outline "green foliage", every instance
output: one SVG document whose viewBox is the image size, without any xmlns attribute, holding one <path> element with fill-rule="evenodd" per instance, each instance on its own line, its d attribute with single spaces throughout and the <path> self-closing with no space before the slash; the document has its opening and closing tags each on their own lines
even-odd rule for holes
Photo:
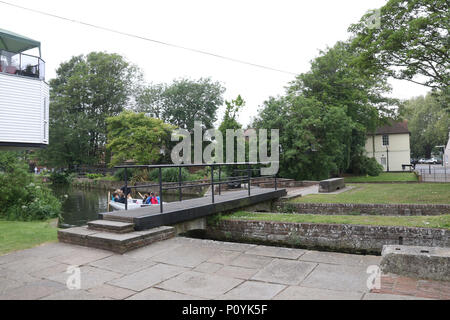
<svg viewBox="0 0 450 320">
<path fill-rule="evenodd" d="M 179 180 L 179 169 L 177 168 L 163 168 L 161 174 L 163 183 L 164 182 L 178 182 Z M 151 181 L 158 181 L 159 179 L 159 169 L 154 169 L 152 170 L 151 170 L 148 176 Z M 187 181 L 192 180 L 191 176 L 189 172 L 186 168 L 182 168 L 181 172 L 182 178 L 183 181 Z"/>
<path fill-rule="evenodd" d="M 149 117 L 142 113 L 136 113 L 129 111 L 125 111 L 119 115 L 107 119 L 109 143 L 107 145 L 108 150 L 112 152 L 111 166 L 119 164 L 131 159 L 138 164 L 151 164 L 159 162 L 163 157 L 163 152 L 169 147 L 171 132 L 174 127 L 165 123 L 159 119 Z"/>
<path fill-rule="evenodd" d="M 389 0 L 380 10 L 380 22 L 379 27 L 371 28 L 367 27 L 366 20 L 374 13 L 368 13 L 361 18 L 360 22 L 351 26 L 349 30 L 354 34 L 353 44 L 354 50 L 360 52 L 358 62 L 362 69 L 370 73 L 384 71 L 386 75 L 399 79 L 403 79 L 434 88 L 448 88 L 450 79 L 449 51 L 450 45 L 449 38 L 449 7 L 448 0 Z"/>
<path fill-rule="evenodd" d="M 119 168 L 114 172 L 114 176 L 117 180 L 122 181 L 126 180 L 125 179 L 125 168 Z M 137 171 L 136 169 L 128 168 L 127 171 L 127 179 L 130 180 L 131 180 Z"/>
<path fill-rule="evenodd" d="M 373 176 L 377 176 L 381 174 L 379 173 L 382 173 L 384 169 L 382 165 L 377 162 L 375 158 L 363 156 L 361 156 L 354 162 L 353 171 L 354 174 L 366 175 Z"/>
<path fill-rule="evenodd" d="M 255 128 L 278 128 L 280 133 L 280 175 L 287 178 L 317 180 L 325 179 L 333 175 L 339 175 L 353 167 L 358 159 L 363 155 L 367 132 L 373 130 L 382 119 L 389 113 L 388 106 L 396 102 L 384 96 L 391 89 L 384 78 L 375 74 L 366 74 L 353 64 L 356 56 L 347 43 L 339 42 L 312 62 L 310 72 L 301 74 L 290 84 L 285 95 L 267 100 L 254 123 Z"/>
<path fill-rule="evenodd" d="M 173 81 L 171 85 L 163 84 L 153 85 L 142 89 L 137 99 L 137 110 L 176 126 L 182 128 L 190 130 L 194 129 L 194 121 L 201 121 L 205 128 L 212 128 L 216 118 L 216 113 L 218 108 L 223 102 L 222 95 L 226 89 L 218 82 L 213 82 L 210 78 L 202 79 L 196 80 L 182 79 Z"/>
<path fill-rule="evenodd" d="M 82 164 L 96 164 L 102 161 L 109 162 L 109 154 L 104 152 L 107 141 L 107 133 L 106 118 L 120 114 L 131 101 L 135 91 L 134 87 L 140 76 L 139 71 L 119 55 L 100 52 L 91 52 L 86 56 L 82 55 L 73 57 L 67 62 L 62 63 L 56 71 L 57 77 L 50 81 L 50 107 L 49 144 L 48 148 L 39 151 L 38 156 L 41 161 L 51 166 L 64 167 L 71 167 Z"/>
<path fill-rule="evenodd" d="M 446 145 L 448 138 L 448 131 L 450 127 L 450 116 L 446 111 L 442 109 L 437 97 L 431 94 L 428 94 L 424 97 L 422 96 L 408 100 L 400 109 L 401 115 L 408 120 L 408 128 L 411 132 L 410 143 L 412 157 L 417 158 L 425 157 L 426 158 L 430 158 L 434 147 L 438 145 Z"/>
<path fill-rule="evenodd" d="M 71 184 L 74 178 L 75 178 L 75 174 L 67 171 L 63 171 L 59 172 L 55 171 L 55 172 L 50 173 L 49 179 L 52 183 L 53 184 Z"/>
<path fill-rule="evenodd" d="M 102 175 L 104 174 L 96 173 L 89 173 L 85 175 L 87 176 L 86 177 L 89 179 L 97 179 L 105 177 Z"/>
<path fill-rule="evenodd" d="M 11 220 L 21 220 L 25 221 L 36 220 L 42 220 L 57 217 L 61 209 L 61 202 L 52 194 L 51 190 L 36 178 L 34 174 L 28 172 L 28 167 L 25 161 L 16 153 L 1 152 L 0 157 L 0 218 Z"/>
</svg>

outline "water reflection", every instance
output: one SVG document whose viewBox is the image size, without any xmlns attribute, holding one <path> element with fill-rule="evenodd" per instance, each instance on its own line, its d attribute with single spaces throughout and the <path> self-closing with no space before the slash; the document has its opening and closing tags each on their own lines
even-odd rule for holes
<svg viewBox="0 0 450 320">
<path fill-rule="evenodd" d="M 84 225 L 89 221 L 98 219 L 98 213 L 108 211 L 108 199 L 107 190 L 77 188 L 69 186 L 53 187 L 54 194 L 63 201 L 62 208 L 60 227 L 67 227 Z M 169 202 L 178 201 L 178 196 L 173 194 L 167 194 L 163 193 L 164 202 Z M 191 196 L 183 195 L 183 199 L 194 198 Z M 110 208 L 110 212 L 114 209 Z"/>
</svg>

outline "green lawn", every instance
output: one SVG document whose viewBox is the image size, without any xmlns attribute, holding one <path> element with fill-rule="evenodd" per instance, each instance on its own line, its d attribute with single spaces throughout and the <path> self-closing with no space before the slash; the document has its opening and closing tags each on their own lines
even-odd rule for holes
<svg viewBox="0 0 450 320">
<path fill-rule="evenodd" d="M 337 194 L 313 194 L 291 200 L 294 202 L 320 203 L 359 203 L 400 204 L 404 203 L 419 204 L 450 204 L 450 183 L 428 183 L 406 184 L 386 184 L 347 184 L 347 186 L 352 186 L 353 189 Z"/>
<path fill-rule="evenodd" d="M 0 255 L 14 251 L 29 248 L 47 242 L 57 241 L 57 234 L 56 219 L 46 221 L 35 221 L 29 222 L 0 220 Z"/>
<path fill-rule="evenodd" d="M 231 214 L 232 215 L 221 216 L 220 219 L 227 220 L 247 220 L 270 221 L 301 223 L 314 223 L 337 224 L 379 225 L 390 226 L 426 227 L 427 228 L 439 228 L 450 229 L 450 215 L 432 216 L 373 216 L 351 215 L 326 215 L 304 214 L 281 214 L 259 213 L 253 213 L 242 211 Z"/>
<path fill-rule="evenodd" d="M 377 176 L 353 176 L 345 177 L 344 180 L 346 183 L 357 182 L 399 182 L 414 181 L 418 181 L 418 177 L 413 172 L 395 173 L 388 172 L 384 172 Z"/>
</svg>

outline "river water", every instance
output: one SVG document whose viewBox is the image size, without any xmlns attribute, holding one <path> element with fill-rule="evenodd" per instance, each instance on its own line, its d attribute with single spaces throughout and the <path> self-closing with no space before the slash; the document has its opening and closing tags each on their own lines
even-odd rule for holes
<svg viewBox="0 0 450 320">
<path fill-rule="evenodd" d="M 53 188 L 54 194 L 63 201 L 62 206 L 62 210 L 60 222 L 60 227 L 80 226 L 85 224 L 89 221 L 96 220 L 98 217 L 98 213 L 105 212 L 107 211 L 107 206 L 108 198 L 106 190 L 81 188 L 69 186 L 59 186 Z M 173 194 L 167 194 L 163 193 L 163 202 L 169 202 L 178 201 L 178 196 Z M 188 196 L 183 194 L 183 199 L 194 198 Z M 110 207 L 110 211 L 115 210 Z"/>
</svg>

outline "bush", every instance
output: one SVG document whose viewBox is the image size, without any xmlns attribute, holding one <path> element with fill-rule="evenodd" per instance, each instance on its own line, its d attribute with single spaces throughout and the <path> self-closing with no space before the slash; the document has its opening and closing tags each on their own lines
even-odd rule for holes
<svg viewBox="0 0 450 320">
<path fill-rule="evenodd" d="M 363 156 L 357 159 L 353 164 L 353 173 L 356 174 L 364 175 L 377 176 L 381 173 L 382 173 L 384 169 L 383 166 L 378 163 L 375 158 Z"/>
<path fill-rule="evenodd" d="M 0 158 L 0 218 L 11 220 L 21 220 L 25 221 L 36 220 L 44 220 L 57 217 L 61 209 L 61 202 L 53 195 L 51 190 L 35 177 L 35 175 L 29 172 L 25 161 L 21 160 L 16 156 L 11 164 L 10 159 L 7 164 L 1 161 L 6 157 Z"/>
<path fill-rule="evenodd" d="M 175 168 L 163 168 L 162 171 L 162 181 L 165 182 L 177 182 L 179 179 L 179 168 L 173 167 Z M 148 176 L 151 181 L 158 181 L 159 179 L 159 169 L 153 169 L 149 174 Z M 192 180 L 189 172 L 186 168 L 182 168 L 181 173 L 182 179 L 183 181 L 187 181 Z"/>
<path fill-rule="evenodd" d="M 49 177 L 49 179 L 52 183 L 53 184 L 71 184 L 75 176 L 75 174 L 68 172 L 63 171 L 59 172 L 52 172 Z"/>
<path fill-rule="evenodd" d="M 89 179 L 93 179 L 102 178 L 104 177 L 103 174 L 97 173 L 89 173 L 85 175 L 87 176 L 86 177 Z"/>
</svg>

